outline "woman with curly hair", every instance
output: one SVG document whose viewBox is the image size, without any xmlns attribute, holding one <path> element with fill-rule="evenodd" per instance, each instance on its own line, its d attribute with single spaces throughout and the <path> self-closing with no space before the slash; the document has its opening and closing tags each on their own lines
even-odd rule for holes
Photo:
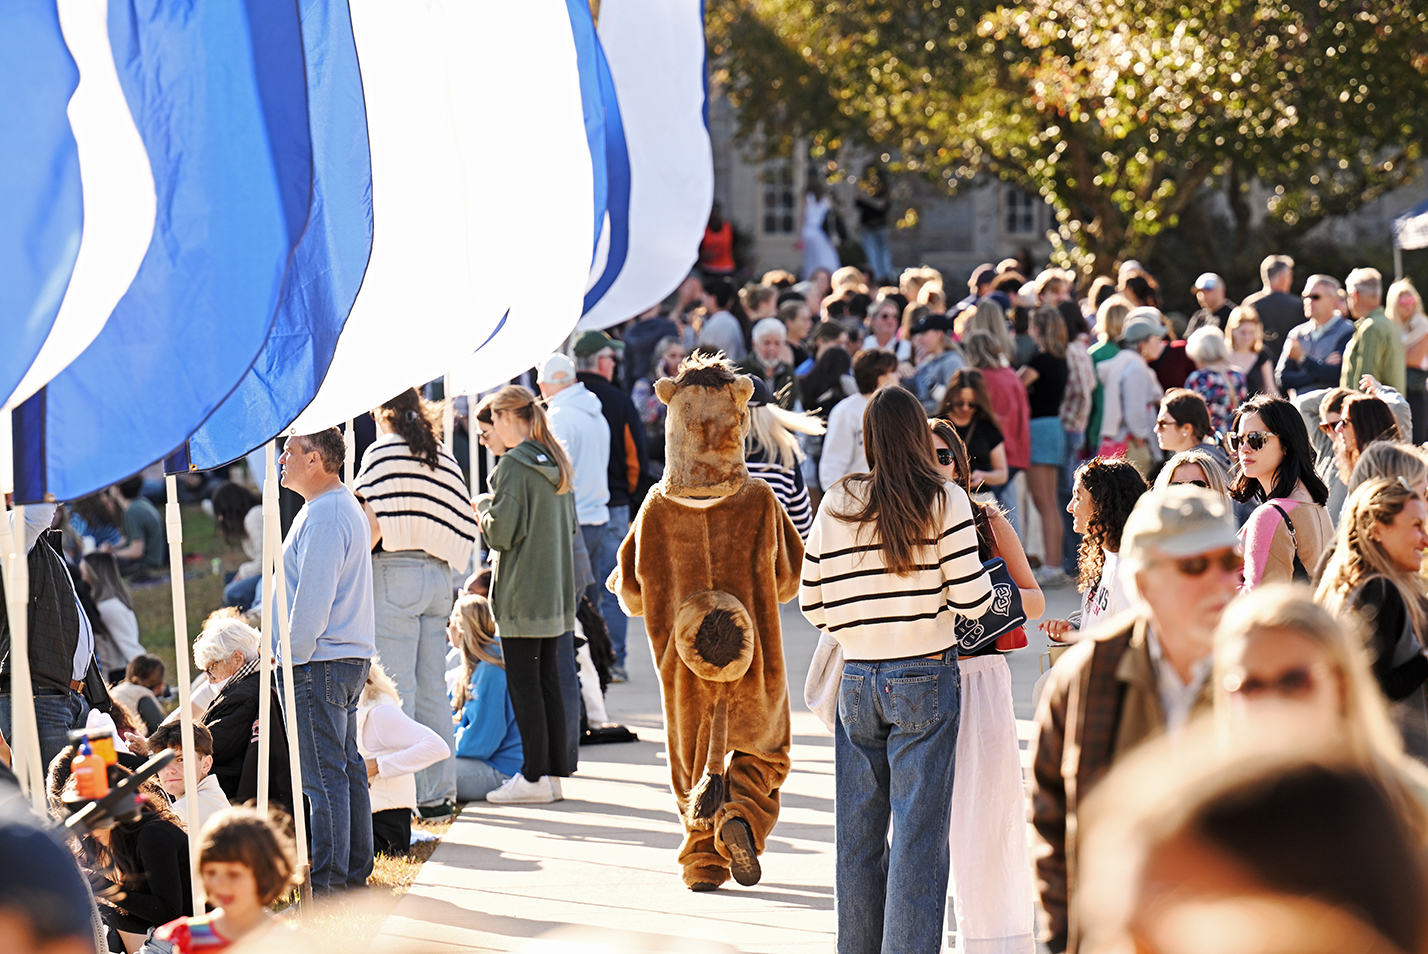
<svg viewBox="0 0 1428 954">
<path fill-rule="evenodd" d="M 1118 572 L 1121 535 L 1126 521 L 1139 498 L 1149 488 L 1137 469 L 1125 459 L 1096 457 L 1084 464 L 1075 475 L 1072 498 L 1067 508 L 1073 519 L 1073 529 L 1082 536 L 1078 558 L 1078 588 L 1083 594 L 1082 610 L 1069 619 L 1050 620 L 1041 624 L 1041 630 L 1055 642 L 1065 642 L 1069 633 L 1090 630 L 1099 622 L 1131 607 L 1131 599 L 1124 575 Z"/>
</svg>

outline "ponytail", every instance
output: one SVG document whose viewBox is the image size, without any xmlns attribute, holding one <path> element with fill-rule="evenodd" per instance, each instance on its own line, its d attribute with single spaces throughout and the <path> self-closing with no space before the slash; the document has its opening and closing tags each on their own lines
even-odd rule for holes
<svg viewBox="0 0 1428 954">
<path fill-rule="evenodd" d="M 437 438 L 436 425 L 441 413 L 441 405 L 425 401 L 415 388 L 410 388 L 386 402 L 374 412 L 374 416 L 389 427 L 409 445 L 414 455 L 423 460 L 431 470 L 436 470 L 439 463 L 439 451 L 440 443 Z"/>
<path fill-rule="evenodd" d="M 503 411 L 516 414 L 531 424 L 530 438 L 544 446 L 558 466 L 560 479 L 556 493 L 560 495 L 572 492 L 574 479 L 573 466 L 564 448 L 551 432 L 544 408 L 537 402 L 533 393 L 525 387 L 518 385 L 507 385 L 491 398 L 488 405 L 492 412 Z"/>
</svg>

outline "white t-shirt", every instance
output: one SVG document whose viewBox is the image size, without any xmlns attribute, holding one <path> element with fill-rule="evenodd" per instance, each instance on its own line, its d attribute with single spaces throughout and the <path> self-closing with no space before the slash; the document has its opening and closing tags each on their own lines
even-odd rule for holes
<svg viewBox="0 0 1428 954">
<path fill-rule="evenodd" d="M 1100 622 L 1108 619 L 1133 606 L 1125 574 L 1120 571 L 1119 554 L 1103 549 L 1104 561 L 1100 581 L 1084 594 L 1080 627 L 1080 632 L 1088 632 Z"/>
</svg>

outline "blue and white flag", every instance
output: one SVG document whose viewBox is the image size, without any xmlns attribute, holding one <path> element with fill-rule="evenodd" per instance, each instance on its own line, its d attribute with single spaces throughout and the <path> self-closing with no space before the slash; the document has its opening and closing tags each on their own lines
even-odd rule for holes
<svg viewBox="0 0 1428 954">
<path fill-rule="evenodd" d="M 1401 249 L 1415 249 L 1428 248 L 1428 199 L 1393 220 L 1394 245 Z"/>
<path fill-rule="evenodd" d="M 608 255 L 598 255 L 591 271 L 580 329 L 605 329 L 644 312 L 674 290 L 694 266 L 713 198 L 714 180 L 711 149 L 706 120 L 707 99 L 703 6 L 700 0 L 602 0 L 599 35 L 619 103 L 629 171 L 628 190 L 622 202 L 613 189 L 610 201 L 611 238 Z"/>
<path fill-rule="evenodd" d="M 284 0 L 207 0 L 200 4 L 143 0 L 114 0 L 108 10 L 109 40 L 121 87 L 148 156 L 157 198 L 153 234 L 138 270 L 92 343 L 15 413 L 15 497 L 22 502 L 80 497 L 122 479 L 179 447 L 244 377 L 269 336 L 290 258 L 309 216 L 312 171 L 302 41 L 296 5 Z"/>
</svg>

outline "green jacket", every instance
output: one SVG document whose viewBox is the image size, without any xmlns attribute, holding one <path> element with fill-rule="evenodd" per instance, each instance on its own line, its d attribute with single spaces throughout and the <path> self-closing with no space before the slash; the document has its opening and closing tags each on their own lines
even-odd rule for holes
<svg viewBox="0 0 1428 954">
<path fill-rule="evenodd" d="M 1085 433 L 1085 445 L 1090 455 L 1095 456 L 1099 451 L 1104 398 L 1103 389 L 1098 376 L 1091 398 L 1091 409 Z M 1115 341 L 1101 341 L 1089 348 L 1089 354 L 1094 366 L 1115 356 L 1121 348 Z"/>
<path fill-rule="evenodd" d="M 1354 332 L 1344 352 L 1340 386 L 1357 392 L 1360 377 L 1365 373 L 1373 375 L 1379 382 L 1392 387 L 1402 393 L 1406 393 L 1406 362 L 1401 330 L 1379 307 L 1356 322 Z"/>
<path fill-rule="evenodd" d="M 576 594 L 573 565 L 573 535 L 577 527 L 570 496 L 555 493 L 560 481 L 559 468 L 544 444 L 529 439 L 503 456 L 491 479 L 491 492 L 475 500 L 481 531 L 488 546 L 495 552 L 490 598 L 500 638 L 559 636 L 574 629 Z"/>
</svg>

